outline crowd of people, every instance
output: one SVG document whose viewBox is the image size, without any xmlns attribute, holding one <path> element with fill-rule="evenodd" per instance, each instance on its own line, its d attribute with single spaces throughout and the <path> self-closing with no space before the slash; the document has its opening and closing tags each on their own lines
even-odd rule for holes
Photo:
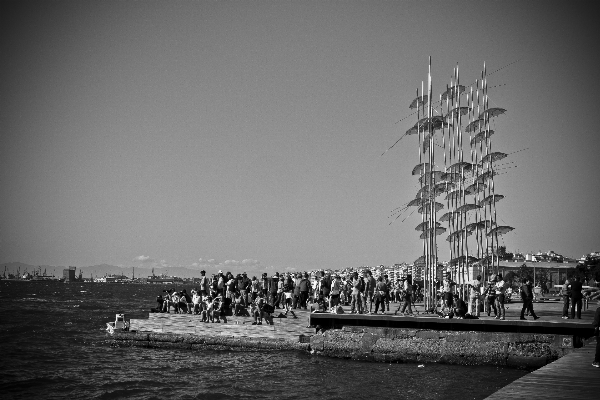
<svg viewBox="0 0 600 400">
<path fill-rule="evenodd" d="M 370 271 L 364 271 L 361 277 L 357 272 L 343 278 L 340 274 L 322 273 L 315 279 L 310 280 L 308 273 L 276 273 L 270 278 L 264 272 L 259 280 L 256 276 L 249 278 L 246 273 L 235 276 L 231 272 L 224 273 L 220 271 L 211 277 L 206 276 L 206 271 L 201 271 L 199 286 L 190 291 L 164 290 L 162 295 L 157 297 L 158 306 L 156 310 L 160 312 L 188 313 L 202 315 L 202 321 L 218 323 L 229 315 L 254 317 L 254 324 L 261 324 L 263 319 L 272 324 L 272 315 L 278 308 L 286 318 L 289 313 L 296 319 L 295 308 L 319 312 L 342 313 L 342 305 L 351 306 L 351 313 L 368 314 L 390 312 L 390 302 L 403 303 L 396 311 L 412 316 L 412 306 L 416 300 L 422 296 L 420 287 L 413 283 L 410 275 L 404 280 L 391 281 L 386 274 L 375 279 Z"/>
<path fill-rule="evenodd" d="M 253 317 L 253 325 L 273 324 L 275 310 L 281 310 L 278 317 L 286 317 L 290 314 L 297 319 L 294 309 L 302 309 L 317 312 L 344 313 L 342 305 L 350 306 L 350 313 L 371 314 L 390 312 L 390 302 L 399 303 L 394 315 L 413 315 L 412 308 L 417 300 L 422 300 L 422 289 L 412 279 L 411 275 L 393 282 L 385 274 L 374 278 L 372 271 L 366 270 L 359 276 L 358 271 L 343 277 L 339 274 L 323 273 L 311 280 L 308 273 L 276 273 L 270 278 L 264 272 L 259 280 L 255 275 L 250 279 L 246 273 L 235 275 L 220 271 L 209 278 L 202 270 L 199 286 L 188 293 L 185 289 L 179 292 L 172 289 L 166 290 L 157 299 L 158 306 L 155 311 L 194 314 L 201 316 L 201 321 L 214 323 L 227 322 L 227 316 L 235 315 Z M 505 305 L 509 288 L 501 274 L 493 275 L 484 283 L 479 275 L 464 287 L 459 287 L 451 278 L 451 273 L 435 281 L 436 299 L 434 306 L 425 312 L 445 318 L 478 319 L 482 310 L 488 317 L 493 314 L 496 319 L 505 320 Z M 580 279 L 576 277 L 571 281 L 567 280 L 560 291 L 563 298 L 563 319 L 581 318 L 582 300 L 600 300 L 600 289 L 594 288 L 584 293 Z M 520 320 L 526 320 L 525 316 L 531 316 L 535 320 L 539 319 L 532 307 L 534 298 L 531 278 L 524 278 L 519 291 L 522 301 Z M 600 323 L 600 307 L 594 318 L 595 335 L 597 336 Z M 599 340 L 593 367 L 599 367 L 600 344 Z"/>
<path fill-rule="evenodd" d="M 413 316 L 414 303 L 423 299 L 422 290 L 409 274 L 405 279 L 390 280 L 386 274 L 375 278 L 370 270 L 364 270 L 360 275 L 357 271 L 346 276 L 324 272 L 318 273 L 315 279 L 310 279 L 309 273 L 276 273 L 269 278 L 264 272 L 260 279 L 255 276 L 249 278 L 246 273 L 235 276 L 229 272 L 225 273 L 221 271 L 209 277 L 202 270 L 198 286 L 189 293 L 185 290 L 178 292 L 169 289 L 157 298 L 159 312 L 189 313 L 202 315 L 202 320 L 208 322 L 218 322 L 230 315 L 254 317 L 254 323 L 261 324 L 263 319 L 272 324 L 272 314 L 279 309 L 284 318 L 289 314 L 296 318 L 294 310 L 301 309 L 317 312 L 344 313 L 342 306 L 350 306 L 350 313 L 373 314 L 391 312 L 390 303 L 399 303 L 394 314 Z M 480 317 L 481 311 L 500 320 L 505 320 L 505 307 L 510 289 L 501 274 L 491 276 L 488 282 L 483 282 L 480 275 L 460 289 L 448 273 L 435 282 L 436 301 L 433 307 L 425 311 L 445 318 L 472 319 Z M 567 318 L 568 305 L 571 304 L 571 318 L 581 317 L 582 289 L 578 277 L 572 282 L 566 281 L 564 288 L 564 303 L 563 318 Z M 533 309 L 534 296 L 531 279 L 525 278 L 519 291 L 523 303 L 520 319 L 530 316 L 535 320 L 539 318 Z"/>
</svg>

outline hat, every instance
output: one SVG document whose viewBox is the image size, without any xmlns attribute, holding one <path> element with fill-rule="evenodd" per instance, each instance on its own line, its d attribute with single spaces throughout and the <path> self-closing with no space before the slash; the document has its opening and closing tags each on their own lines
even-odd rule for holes
<svg viewBox="0 0 600 400">
<path fill-rule="evenodd" d="M 221 269 L 220 271 L 219 269 L 218 274 L 222 274 L 223 273 Z"/>
<path fill-rule="evenodd" d="M 201 270 L 200 272 L 201 274 L 205 274 L 207 272 L 205 270 Z"/>
<path fill-rule="evenodd" d="M 246 271 L 245 273 L 244 271 L 242 275 L 247 275 Z"/>
</svg>

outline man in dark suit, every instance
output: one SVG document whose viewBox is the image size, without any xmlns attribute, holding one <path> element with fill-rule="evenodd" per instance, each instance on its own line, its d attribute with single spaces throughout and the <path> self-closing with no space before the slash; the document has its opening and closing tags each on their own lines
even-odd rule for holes
<svg viewBox="0 0 600 400">
<path fill-rule="evenodd" d="M 577 306 L 577 318 L 581 320 L 582 297 L 583 299 L 582 290 L 582 284 L 579 276 L 576 276 L 574 280 L 571 284 L 571 319 L 575 319 L 575 310 Z"/>
<path fill-rule="evenodd" d="M 530 278 L 525 278 L 522 286 L 521 287 L 521 295 L 523 303 L 520 319 L 522 320 L 526 320 L 524 315 L 526 309 L 532 317 L 533 316 L 534 320 L 540 319 L 535 313 L 533 309 L 533 294 L 532 289 L 531 282 Z"/>
</svg>

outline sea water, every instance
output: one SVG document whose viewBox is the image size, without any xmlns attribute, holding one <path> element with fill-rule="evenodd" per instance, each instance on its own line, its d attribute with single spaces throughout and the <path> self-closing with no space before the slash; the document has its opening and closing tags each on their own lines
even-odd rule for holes
<svg viewBox="0 0 600 400">
<path fill-rule="evenodd" d="M 362 362 L 329 358 L 297 351 L 202 351 L 112 347 L 107 344 L 106 322 L 113 321 L 116 313 L 125 313 L 127 318 L 145 318 L 164 287 L 155 285 L 93 283 L 70 283 L 35 281 L 0 281 L 0 399 L 23 398 L 55 399 L 72 398 L 101 399 L 127 398 L 132 399 L 305 399 L 482 399 L 523 375 L 525 371 L 488 366 L 468 367 L 437 364 L 395 364 Z"/>
</svg>

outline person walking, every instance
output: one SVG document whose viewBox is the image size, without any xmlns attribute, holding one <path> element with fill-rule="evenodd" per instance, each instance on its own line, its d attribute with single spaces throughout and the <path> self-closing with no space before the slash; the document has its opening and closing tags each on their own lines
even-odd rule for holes
<svg viewBox="0 0 600 400">
<path fill-rule="evenodd" d="M 576 276 L 574 280 L 571 285 L 571 319 L 575 319 L 575 311 L 577 307 L 577 318 L 581 320 L 581 312 L 583 295 L 582 294 L 582 284 L 579 276 Z"/>
<path fill-rule="evenodd" d="M 540 319 L 535 313 L 533 309 L 533 294 L 531 284 L 531 278 L 525 278 L 522 286 L 521 287 L 521 296 L 523 303 L 522 309 L 521 311 L 520 320 L 526 320 L 524 314 L 526 310 L 529 312 L 529 315 L 533 316 L 534 320 Z"/>
</svg>

